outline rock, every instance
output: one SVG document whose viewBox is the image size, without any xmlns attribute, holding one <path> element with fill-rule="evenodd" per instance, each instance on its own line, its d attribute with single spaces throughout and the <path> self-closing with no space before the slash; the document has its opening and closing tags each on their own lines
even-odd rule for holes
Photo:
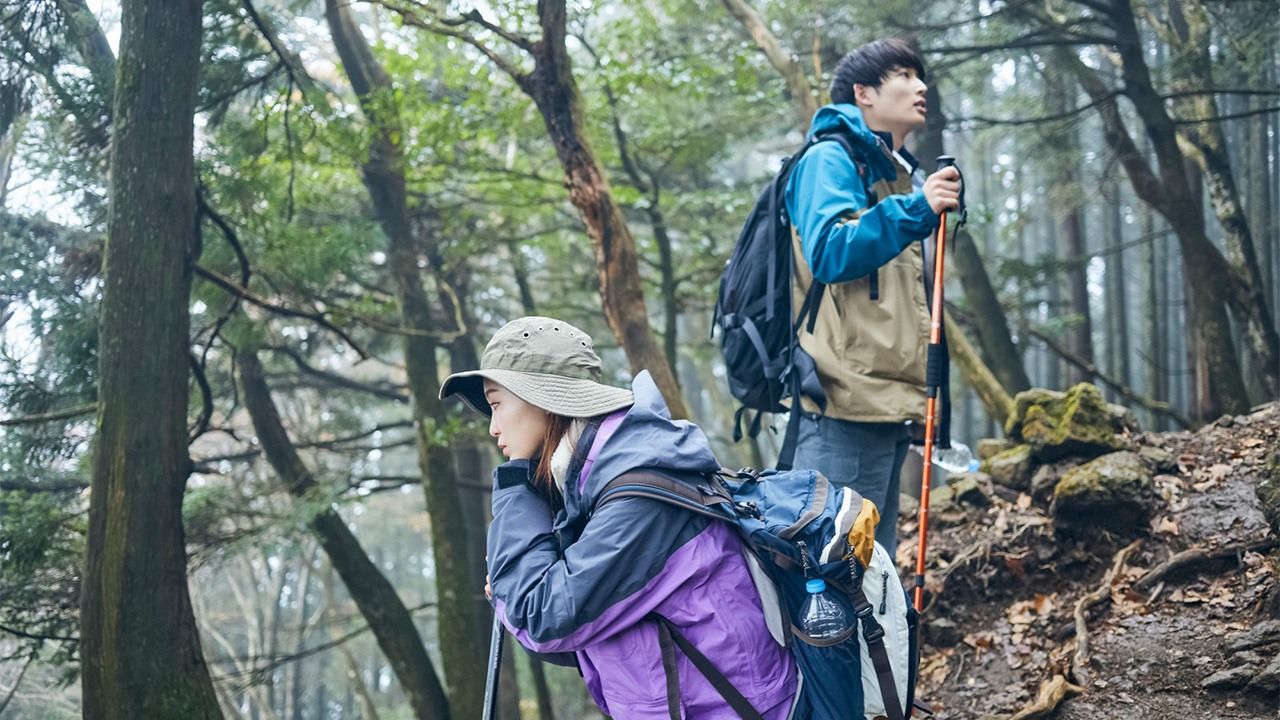
<svg viewBox="0 0 1280 720">
<path fill-rule="evenodd" d="M 983 438 L 978 440 L 976 452 L 979 459 L 985 461 L 1006 450 L 1010 449 L 1013 445 L 1008 439 L 1000 438 Z"/>
<path fill-rule="evenodd" d="M 1249 685 L 1251 689 L 1258 689 L 1270 692 L 1274 692 L 1280 689 L 1280 655 L 1272 658 L 1270 663 L 1263 668 L 1252 680 Z"/>
<path fill-rule="evenodd" d="M 916 497 L 904 493 L 900 493 L 899 510 L 899 519 L 908 519 L 917 517 L 919 512 L 919 501 Z"/>
<path fill-rule="evenodd" d="M 1129 432 L 1124 420 L 1115 416 L 1096 387 L 1087 383 L 1080 383 L 1064 393 L 1041 389 L 1034 389 L 1018 393 L 1015 399 L 1015 410 L 1006 423 L 1006 433 L 1010 439 L 1030 445 L 1034 456 L 1041 461 L 1051 461 L 1072 455 L 1094 457 L 1118 450 L 1128 449 L 1129 444 L 1125 437 Z"/>
<path fill-rule="evenodd" d="M 1280 644 L 1280 621 L 1268 620 L 1257 624 L 1248 630 L 1238 635 L 1232 637 L 1227 647 L 1229 652 L 1238 653 L 1273 643 Z"/>
<path fill-rule="evenodd" d="M 998 454 L 983 462 L 981 467 L 982 471 L 988 474 L 993 482 L 1015 489 L 1024 490 L 1028 487 L 1031 474 L 1034 469 L 1030 446 L 1024 444 L 1015 446 Z"/>
<path fill-rule="evenodd" d="M 1169 451 L 1159 447 L 1144 445 L 1138 449 L 1138 455 L 1154 473 L 1174 473 L 1177 469 L 1177 461 L 1175 456 Z"/>
<path fill-rule="evenodd" d="M 1280 533 L 1280 451 L 1276 451 L 1268 460 L 1256 488 L 1256 492 L 1261 502 L 1261 510 L 1274 532 Z"/>
<path fill-rule="evenodd" d="M 1029 494 L 1035 499 L 1042 502 L 1047 502 L 1051 497 L 1054 489 L 1063 476 L 1069 471 L 1082 464 L 1078 458 L 1069 458 L 1063 460 L 1038 467 L 1032 475 L 1029 484 Z"/>
<path fill-rule="evenodd" d="M 1150 474 L 1136 453 L 1124 451 L 1105 455 L 1066 472 L 1055 487 L 1051 511 L 1057 523 L 1076 526 L 1104 527 L 1117 531 L 1131 531 L 1146 528 L 1154 506 L 1154 493 Z"/>
<path fill-rule="evenodd" d="M 989 475 L 979 472 L 953 474 L 948 480 L 948 485 L 952 490 L 953 496 L 958 503 L 979 507 L 985 507 L 991 504 L 991 489 L 992 479 Z"/>
<path fill-rule="evenodd" d="M 1135 413 L 1128 407 L 1112 403 L 1107 403 L 1107 411 L 1112 421 L 1113 426 L 1119 431 L 1125 431 L 1134 434 L 1142 432 L 1140 423 Z"/>
<path fill-rule="evenodd" d="M 960 643 L 963 635 L 955 622 L 946 618 L 938 617 L 929 619 L 924 625 L 923 639 L 926 644 L 936 648 L 942 648 L 953 647 Z"/>
<path fill-rule="evenodd" d="M 1254 677 L 1257 671 L 1255 667 L 1243 666 L 1216 672 L 1204 679 L 1201 684 L 1205 689 L 1219 691 L 1233 690 L 1245 687 Z"/>
</svg>

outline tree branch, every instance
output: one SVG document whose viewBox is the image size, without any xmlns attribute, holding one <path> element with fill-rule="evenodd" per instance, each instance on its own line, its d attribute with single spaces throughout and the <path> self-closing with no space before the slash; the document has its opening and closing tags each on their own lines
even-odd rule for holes
<svg viewBox="0 0 1280 720">
<path fill-rule="evenodd" d="M 44 413 L 0 419 L 0 426 L 9 427 L 30 424 L 35 424 L 68 419 L 96 412 L 97 404 L 93 403 Z"/>
<path fill-rule="evenodd" d="M 749 33 L 757 45 L 777 71 L 781 74 L 793 98 L 797 104 L 796 111 L 802 127 L 806 127 L 818 108 L 813 85 L 805 74 L 803 68 L 797 59 L 785 49 L 769 29 L 760 14 L 744 0 L 723 0 L 724 5 Z"/>
<path fill-rule="evenodd" d="M 214 271 L 199 265 L 194 265 L 196 274 L 226 291 L 270 312 L 283 316 L 310 320 L 334 333 L 355 350 L 362 360 L 370 357 L 369 353 L 344 331 L 336 326 L 325 317 L 323 313 L 302 311 L 275 304 L 238 285 L 230 279 Z"/>
</svg>

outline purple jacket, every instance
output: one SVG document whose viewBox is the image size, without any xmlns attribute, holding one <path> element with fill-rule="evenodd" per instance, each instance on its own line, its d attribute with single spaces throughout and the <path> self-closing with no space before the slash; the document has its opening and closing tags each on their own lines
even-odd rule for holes
<svg viewBox="0 0 1280 720">
<path fill-rule="evenodd" d="M 489 571 L 496 609 L 509 631 L 529 650 L 543 654 L 574 653 L 588 687 L 603 712 L 619 720 L 669 720 L 666 683 L 653 613 L 663 616 L 711 660 L 767 720 L 785 720 L 796 692 L 796 671 L 790 653 L 771 638 L 735 531 L 724 524 L 648 498 L 623 498 L 592 514 L 594 499 L 609 481 L 630 469 L 643 468 L 712 472 L 720 467 L 699 427 L 673 419 L 647 371 L 634 379 L 635 406 L 606 416 L 590 446 L 577 449 L 587 457 L 579 474 L 566 484 L 565 509 L 553 517 L 548 501 L 528 485 L 529 461 L 510 461 L 494 471 L 493 520 L 488 537 Z M 676 650 L 681 706 L 685 719 L 715 720 L 739 717 L 680 651 Z M 562 552 L 560 537 L 573 539 Z"/>
</svg>

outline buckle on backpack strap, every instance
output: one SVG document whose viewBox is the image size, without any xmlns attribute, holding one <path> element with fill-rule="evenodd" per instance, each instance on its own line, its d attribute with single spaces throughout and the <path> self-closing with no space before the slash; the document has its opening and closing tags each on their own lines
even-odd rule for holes
<svg viewBox="0 0 1280 720">
<path fill-rule="evenodd" d="M 870 644 L 882 639 L 885 635 L 884 629 L 874 618 L 874 607 L 869 603 L 863 602 L 854 606 L 854 611 L 861 624 L 864 638 Z"/>
<path fill-rule="evenodd" d="M 885 632 L 882 626 L 872 617 L 862 618 L 862 623 L 863 635 L 868 644 L 874 643 L 880 640 L 885 636 Z"/>
</svg>

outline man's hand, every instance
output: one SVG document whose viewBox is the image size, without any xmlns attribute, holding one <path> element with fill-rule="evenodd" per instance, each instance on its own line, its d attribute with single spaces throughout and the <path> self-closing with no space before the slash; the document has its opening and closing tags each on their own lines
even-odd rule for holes
<svg viewBox="0 0 1280 720">
<path fill-rule="evenodd" d="M 945 211 L 958 209 L 960 187 L 960 172 L 955 166 L 948 166 L 934 173 L 927 178 L 923 187 L 923 192 L 934 214 L 939 215 Z"/>
</svg>

